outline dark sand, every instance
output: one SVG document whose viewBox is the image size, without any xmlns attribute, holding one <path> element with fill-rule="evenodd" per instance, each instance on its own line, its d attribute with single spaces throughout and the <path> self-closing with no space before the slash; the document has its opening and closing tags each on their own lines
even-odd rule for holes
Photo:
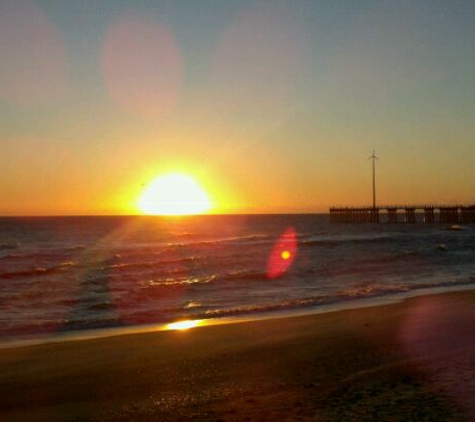
<svg viewBox="0 0 475 422">
<path fill-rule="evenodd" d="M 475 420 L 475 291 L 453 293 L 413 298 L 397 304 L 318 315 L 197 328 L 186 331 L 159 332 L 0 350 L 0 420 L 178 420 L 273 420 Z"/>
</svg>

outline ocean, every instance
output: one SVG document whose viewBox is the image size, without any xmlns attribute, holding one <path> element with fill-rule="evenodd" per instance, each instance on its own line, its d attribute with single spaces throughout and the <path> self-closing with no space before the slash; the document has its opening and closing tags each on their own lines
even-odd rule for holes
<svg viewBox="0 0 475 422">
<path fill-rule="evenodd" d="M 471 227 L 452 228 L 441 225 L 358 225 L 330 224 L 328 215 L 240 215 L 179 217 L 58 217 L 0 218 L 0 342 L 89 329 L 173 322 L 182 319 L 200 319 L 230 317 L 264 316 L 271 312 L 300 310 L 310 312 L 332 303 L 337 307 L 362 298 L 380 298 L 402 293 L 440 287 L 448 290 L 475 283 L 475 229 Z"/>
</svg>

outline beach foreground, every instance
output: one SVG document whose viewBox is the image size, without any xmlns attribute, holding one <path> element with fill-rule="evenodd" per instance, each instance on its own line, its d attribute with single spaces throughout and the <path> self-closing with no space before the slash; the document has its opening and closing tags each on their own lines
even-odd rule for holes
<svg viewBox="0 0 475 422">
<path fill-rule="evenodd" d="M 21 347 L 0 350 L 0 420 L 335 420 L 466 420 L 475 417 L 475 291 L 465 291 L 412 298 L 395 304 L 323 314 L 196 328 L 190 330 L 135 334 L 105 338 Z"/>
</svg>

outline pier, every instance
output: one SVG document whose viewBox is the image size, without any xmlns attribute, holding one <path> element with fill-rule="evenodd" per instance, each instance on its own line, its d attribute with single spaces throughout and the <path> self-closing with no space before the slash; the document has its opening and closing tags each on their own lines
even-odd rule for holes
<svg viewBox="0 0 475 422">
<path fill-rule="evenodd" d="M 373 149 L 372 155 L 367 159 L 372 160 L 372 205 L 360 207 L 342 206 L 338 206 L 330 207 L 330 223 L 335 223 L 358 224 L 362 223 L 377 224 L 381 223 L 396 224 L 400 223 L 411 224 L 421 223 L 424 224 L 475 224 L 475 205 L 439 204 L 395 205 L 377 205 L 376 198 L 376 168 L 375 164 L 378 159 Z"/>
<path fill-rule="evenodd" d="M 421 223 L 426 224 L 475 224 L 475 205 L 468 206 L 462 205 L 427 205 L 399 205 L 377 206 L 355 207 L 330 207 L 330 223 L 337 223 L 355 224 L 368 223 L 376 224 L 383 223 L 396 224 L 400 223 L 411 224 Z"/>
</svg>

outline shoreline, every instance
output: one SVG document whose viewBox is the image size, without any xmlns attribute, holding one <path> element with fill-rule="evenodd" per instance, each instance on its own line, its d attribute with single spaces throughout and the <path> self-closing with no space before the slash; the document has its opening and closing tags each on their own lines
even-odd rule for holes
<svg viewBox="0 0 475 422">
<path fill-rule="evenodd" d="M 475 289 L 465 291 L 418 296 L 392 304 L 287 318 L 250 321 L 245 323 L 208 326 L 181 331 L 164 331 L 91 339 L 79 342 L 67 341 L 0 350 L 0 419 L 5 420 L 199 420 L 203 421 L 278 420 L 454 420 L 466 420 L 475 417 L 475 406 L 472 399 L 475 386 Z"/>
<path fill-rule="evenodd" d="M 342 312 L 348 310 L 370 308 L 400 303 L 414 297 L 421 297 L 463 291 L 475 291 L 475 281 L 474 283 L 435 287 L 422 288 L 401 292 L 373 296 L 369 297 L 350 299 L 319 305 L 305 307 L 245 314 L 236 316 L 228 316 L 215 318 L 193 319 L 188 319 L 185 321 L 199 321 L 199 326 L 210 326 L 234 324 L 285 318 L 301 317 Z M 173 322 L 147 324 L 75 330 L 57 333 L 51 333 L 44 335 L 39 334 L 17 339 L 0 340 L 0 351 L 4 349 L 27 347 L 47 344 L 104 339 L 112 337 L 159 332 L 173 330 Z"/>
<path fill-rule="evenodd" d="M 188 420 L 214 421 L 267 420 L 464 420 L 475 417 L 475 406 L 472 399 L 475 388 L 475 289 L 414 297 L 396 303 L 310 315 L 250 321 L 245 323 L 207 326 L 181 331 L 161 331 L 76 341 L 67 341 L 0 350 L 0 418 L 6 420 Z"/>
</svg>

